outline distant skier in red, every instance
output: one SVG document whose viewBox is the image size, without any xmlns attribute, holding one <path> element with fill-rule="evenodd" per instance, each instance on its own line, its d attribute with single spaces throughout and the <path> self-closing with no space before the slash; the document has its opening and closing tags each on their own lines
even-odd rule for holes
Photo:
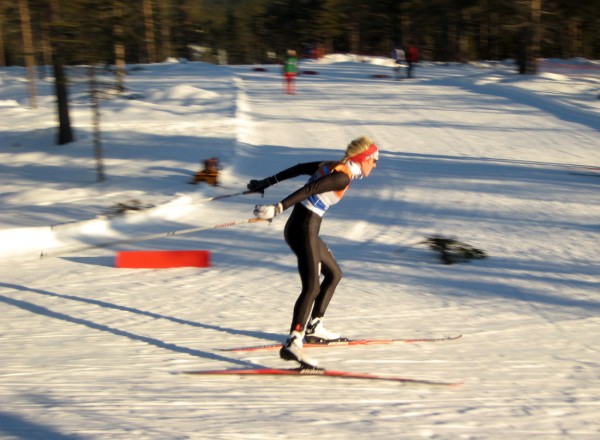
<svg viewBox="0 0 600 440">
<path fill-rule="evenodd" d="M 406 51 L 406 56 L 405 54 L 407 65 L 407 77 L 412 79 L 413 75 L 413 69 L 415 64 L 419 62 L 420 55 L 419 50 L 415 45 L 411 43 L 408 47 Z"/>
<path fill-rule="evenodd" d="M 286 90 L 287 94 L 295 94 L 295 79 L 297 75 L 298 66 L 298 62 L 297 58 L 296 51 L 292 50 L 288 50 L 287 55 L 284 61 L 283 72 L 284 77 L 286 86 Z"/>
<path fill-rule="evenodd" d="M 336 288 L 342 277 L 342 271 L 328 247 L 319 236 L 322 217 L 328 209 L 342 199 L 352 180 L 367 177 L 376 166 L 379 156 L 378 148 L 371 139 L 363 136 L 349 143 L 342 161 L 301 163 L 262 180 L 251 180 L 248 186 L 248 190 L 261 192 L 270 186 L 282 181 L 302 175 L 311 176 L 305 185 L 276 204 L 270 205 L 256 205 L 254 212 L 255 216 L 262 219 L 271 219 L 290 207 L 294 208 L 285 226 L 284 234 L 285 240 L 297 257 L 299 273 L 302 285 L 302 290 L 295 304 L 289 337 L 280 350 L 280 356 L 286 360 L 295 360 L 304 365 L 315 367 L 317 363 L 305 355 L 302 349 L 304 337 L 309 342 L 340 340 L 340 334 L 327 330 L 323 324 L 324 316 Z M 324 279 L 320 283 L 321 273 Z"/>
</svg>

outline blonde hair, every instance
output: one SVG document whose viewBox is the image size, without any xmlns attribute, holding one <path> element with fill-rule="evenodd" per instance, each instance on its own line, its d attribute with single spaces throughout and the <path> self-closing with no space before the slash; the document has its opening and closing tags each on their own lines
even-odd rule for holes
<svg viewBox="0 0 600 440">
<path fill-rule="evenodd" d="M 369 149 L 373 142 L 368 136 L 362 136 L 358 138 L 351 141 L 346 150 L 344 158 L 342 159 L 342 163 L 346 163 L 349 159 L 349 158 Z"/>
</svg>

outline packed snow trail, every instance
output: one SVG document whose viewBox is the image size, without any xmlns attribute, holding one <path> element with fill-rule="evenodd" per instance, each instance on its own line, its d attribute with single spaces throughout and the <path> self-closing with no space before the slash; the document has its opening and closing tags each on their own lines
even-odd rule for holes
<svg viewBox="0 0 600 440">
<path fill-rule="evenodd" d="M 55 147 L 69 166 L 61 167 L 58 156 L 38 150 L 51 146 L 53 131 L 35 131 L 53 111 L 50 86 L 37 113 L 27 110 L 18 94 L 20 81 L 3 72 L 0 100 L 14 100 L 16 106 L 6 113 L 0 179 L 0 224 L 8 230 L 17 226 L 41 226 L 72 220 L 76 212 L 84 218 L 133 191 L 145 201 L 161 206 L 181 191 L 194 200 L 244 189 L 244 183 L 302 161 L 339 158 L 350 139 L 365 134 L 373 137 L 384 153 L 370 178 L 354 182 L 343 201 L 327 212 L 321 232 L 346 273 L 328 311 L 328 326 L 350 338 L 430 338 L 462 333 L 462 339 L 448 343 L 321 349 L 312 353 L 330 369 L 465 383 L 459 390 L 319 378 L 201 378 L 178 373 L 199 370 L 291 367 L 273 352 L 231 353 L 220 349 L 282 341 L 299 287 L 295 262 L 281 235 L 287 212 L 268 225 L 256 224 L 140 243 L 134 249 L 210 249 L 214 254 L 212 269 L 132 270 L 114 268 L 114 248 L 39 261 L 3 259 L 0 286 L 0 437 L 59 439 L 292 439 L 301 436 L 332 440 L 376 437 L 381 439 L 454 438 L 518 439 L 595 438 L 599 436 L 598 409 L 600 355 L 596 339 L 600 328 L 597 267 L 600 202 L 597 177 L 569 174 L 572 167 L 600 164 L 600 135 L 589 119 L 584 123 L 562 117 L 563 103 L 536 99 L 533 106 L 506 85 L 561 100 L 551 88 L 532 90 L 549 84 L 537 78 L 518 83 L 506 69 L 483 70 L 469 66 L 419 66 L 414 80 L 398 82 L 380 77 L 391 73 L 388 66 L 351 62 L 301 64 L 320 74 L 299 77 L 297 95 L 285 96 L 278 67 L 266 66 L 267 73 L 254 71 L 251 66 L 224 68 L 197 63 L 147 66 L 128 77 L 129 85 L 140 97 L 103 103 L 109 182 L 104 188 L 76 183 L 88 173 L 88 125 L 77 126 L 84 140 L 71 147 Z M 275 203 L 304 182 L 296 178 L 268 189 L 264 198 L 254 195 L 174 209 L 172 223 L 184 228 L 248 217 L 255 203 Z M 410 245 L 439 232 L 486 250 L 491 258 L 469 264 L 445 266 L 423 245 Z M 201 159 L 213 156 L 222 159 L 224 188 L 190 187 L 186 181 Z M 160 217 L 106 233 L 141 233 L 140 228 L 159 227 Z M 76 107 L 77 120 L 85 121 L 87 109 Z M 561 87 L 576 88 L 581 82 L 565 80 Z"/>
</svg>

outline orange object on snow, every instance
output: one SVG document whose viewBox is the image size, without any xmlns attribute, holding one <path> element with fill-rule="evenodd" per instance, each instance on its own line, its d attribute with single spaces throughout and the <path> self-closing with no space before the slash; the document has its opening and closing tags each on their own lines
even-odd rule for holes
<svg viewBox="0 0 600 440">
<path fill-rule="evenodd" d="M 149 251 L 119 251 L 116 256 L 115 266 L 118 268 L 166 268 L 189 267 L 210 267 L 210 251 L 204 250 L 192 250 L 164 251 L 153 250 Z"/>
</svg>

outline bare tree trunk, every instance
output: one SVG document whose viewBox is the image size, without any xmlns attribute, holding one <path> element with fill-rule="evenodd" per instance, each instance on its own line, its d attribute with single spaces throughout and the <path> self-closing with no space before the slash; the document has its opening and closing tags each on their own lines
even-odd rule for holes
<svg viewBox="0 0 600 440">
<path fill-rule="evenodd" d="M 457 61 L 458 59 L 457 51 L 458 43 L 458 25 L 456 17 L 456 11 L 450 10 L 447 0 L 444 1 L 445 17 L 445 31 L 442 36 L 445 40 L 445 61 Z"/>
<path fill-rule="evenodd" d="M 75 141 L 74 140 L 74 135 L 71 127 L 69 109 L 67 79 L 64 71 L 64 67 L 60 58 L 55 52 L 53 59 L 53 63 L 58 111 L 59 125 L 58 144 L 61 145 Z"/>
<path fill-rule="evenodd" d="M 530 42 L 531 38 L 530 33 L 530 27 L 524 27 L 519 30 L 518 35 L 517 62 L 518 70 L 519 74 L 525 74 L 529 73 L 530 47 Z"/>
<path fill-rule="evenodd" d="M 405 10 L 400 18 L 401 26 L 400 40 L 399 43 L 402 48 L 404 48 L 408 45 L 409 39 L 413 38 L 412 35 L 412 22 L 409 10 Z"/>
<path fill-rule="evenodd" d="M 146 48 L 147 62 L 151 63 L 156 62 L 156 44 L 154 27 L 153 8 L 152 0 L 143 0 L 143 10 L 145 29 Z"/>
<path fill-rule="evenodd" d="M 43 23 L 41 27 L 41 35 L 39 44 L 41 49 L 42 59 L 42 68 L 39 73 L 40 78 L 44 79 L 46 77 L 47 73 L 46 69 L 52 65 L 52 50 L 49 33 L 50 34 L 47 23 Z"/>
<path fill-rule="evenodd" d="M 362 23 L 363 8 L 359 1 L 357 2 L 354 9 L 350 13 L 349 19 L 350 25 L 350 30 L 349 41 L 351 53 L 359 54 L 361 49 L 361 27 Z"/>
<path fill-rule="evenodd" d="M 531 14 L 532 28 L 531 55 L 530 64 L 528 71 L 528 73 L 537 73 L 537 64 L 540 53 L 542 35 L 541 14 L 541 0 L 531 0 L 531 8 L 532 16 Z"/>
<path fill-rule="evenodd" d="M 6 65 L 6 54 L 5 50 L 4 31 L 5 18 L 4 14 L 0 11 L 0 67 L 5 67 Z"/>
<path fill-rule="evenodd" d="M 352 28 L 350 32 L 350 43 L 351 53 L 355 54 L 359 54 L 360 52 L 360 32 L 357 25 L 357 27 Z"/>
<path fill-rule="evenodd" d="M 334 52 L 334 48 L 333 41 L 332 37 L 328 36 L 327 36 L 324 44 L 326 53 L 329 54 Z"/>
<path fill-rule="evenodd" d="M 489 55 L 490 59 L 497 59 L 500 57 L 499 42 L 499 37 L 501 34 L 501 21 L 499 16 L 497 12 L 491 12 L 489 20 L 489 30 L 488 39 Z"/>
<path fill-rule="evenodd" d="M 167 5 L 163 3 L 159 4 L 160 12 L 160 25 L 161 47 L 161 60 L 165 59 L 172 56 L 171 37 L 171 21 L 169 17 L 169 9 Z"/>
<path fill-rule="evenodd" d="M 124 35 L 124 31 L 122 22 L 124 6 L 122 0 L 115 0 L 113 5 L 114 25 L 113 29 L 115 40 L 114 52 L 115 56 L 115 61 L 117 84 L 117 91 L 121 94 L 125 89 L 126 62 L 125 57 L 126 55 L 124 41 L 123 42 Z"/>
<path fill-rule="evenodd" d="M 467 9 L 463 9 L 461 17 L 461 27 L 459 35 L 459 45 L 458 49 L 459 55 L 459 61 L 464 63 L 469 61 L 471 53 L 470 42 L 471 34 L 470 30 L 471 18 L 471 10 Z"/>
<path fill-rule="evenodd" d="M 96 160 L 96 167 L 97 181 L 101 182 L 106 180 L 103 162 L 103 151 L 101 142 L 100 119 L 100 112 L 98 90 L 98 84 L 96 80 L 96 70 L 93 64 L 89 68 L 89 77 L 92 113 L 93 139 L 95 162 Z"/>
<path fill-rule="evenodd" d="M 60 20 L 60 14 L 59 5 L 56 0 L 49 1 L 50 13 L 50 18 L 52 29 L 52 53 L 56 92 L 59 124 L 58 143 L 60 145 L 74 141 L 74 137 L 70 121 L 68 101 L 68 96 L 67 79 L 64 70 L 61 54 L 60 35 L 58 35 L 56 27 Z"/>
<path fill-rule="evenodd" d="M 574 17 L 569 20 L 568 25 L 568 29 L 569 35 L 568 40 L 569 44 L 567 49 L 569 58 L 573 57 L 580 53 L 584 52 L 584 48 L 582 44 L 581 31 L 581 23 L 579 18 Z"/>
<path fill-rule="evenodd" d="M 35 60 L 31 27 L 30 15 L 28 1 L 26 0 L 19 0 L 19 7 L 21 20 L 21 24 L 23 44 L 25 63 L 27 69 L 28 85 L 30 108 L 37 108 L 36 76 L 35 73 Z"/>
</svg>

